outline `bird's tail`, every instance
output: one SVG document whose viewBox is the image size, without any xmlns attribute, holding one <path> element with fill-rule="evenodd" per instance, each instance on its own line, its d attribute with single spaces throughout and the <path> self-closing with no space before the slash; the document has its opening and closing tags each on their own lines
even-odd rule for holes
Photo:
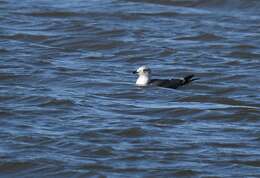
<svg viewBox="0 0 260 178">
<path fill-rule="evenodd" d="M 194 77 L 193 73 L 192 75 L 187 75 L 189 76 L 184 77 L 184 80 L 183 85 L 187 84 L 191 82 L 199 79 L 200 78 L 192 78 Z"/>
</svg>

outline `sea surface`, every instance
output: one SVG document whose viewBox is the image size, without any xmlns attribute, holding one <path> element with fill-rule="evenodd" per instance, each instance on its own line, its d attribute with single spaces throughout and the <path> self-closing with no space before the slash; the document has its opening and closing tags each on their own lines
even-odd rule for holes
<svg viewBox="0 0 260 178">
<path fill-rule="evenodd" d="M 245 178 L 260 178 L 260 172 L 260 0 L 68 0 L 0 0 L 0 178 L 51 178 L 114 177 L 118 178 L 153 177 L 160 177 Z M 138 87 L 134 85 L 137 76 L 133 75 L 132 71 L 145 64 L 151 68 L 153 76 L 157 78 L 176 78 L 191 74 L 201 79 L 176 90 L 157 87 Z"/>
</svg>

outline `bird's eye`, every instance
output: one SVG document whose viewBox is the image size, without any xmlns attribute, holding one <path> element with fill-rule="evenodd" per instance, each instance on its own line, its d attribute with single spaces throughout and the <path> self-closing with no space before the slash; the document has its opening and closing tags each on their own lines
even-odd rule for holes
<svg viewBox="0 0 260 178">
<path fill-rule="evenodd" d="M 149 72 L 149 69 L 145 69 L 142 71 L 146 72 Z"/>
</svg>

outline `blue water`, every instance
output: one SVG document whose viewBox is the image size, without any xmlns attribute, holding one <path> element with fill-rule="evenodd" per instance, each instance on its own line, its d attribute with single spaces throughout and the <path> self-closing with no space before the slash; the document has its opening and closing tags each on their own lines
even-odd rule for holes
<svg viewBox="0 0 260 178">
<path fill-rule="evenodd" d="M 138 1 L 122 0 L 61 1 L 41 0 L 0 0 L 0 177 L 221 177 L 260 177 L 260 93 L 260 42 L 259 38 L 260 2 L 256 1 L 236 0 L 210 1 L 194 0 L 183 1 L 175 0 L 142 0 Z M 145 63 L 151 68 L 153 77 L 160 78 L 182 77 L 189 74 L 193 74 L 201 79 L 175 90 L 156 87 L 135 87 L 136 76 L 131 72 Z"/>
</svg>

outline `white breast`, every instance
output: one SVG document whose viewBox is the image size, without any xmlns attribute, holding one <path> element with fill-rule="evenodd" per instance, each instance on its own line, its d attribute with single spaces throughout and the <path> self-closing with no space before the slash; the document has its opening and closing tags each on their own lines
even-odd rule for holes
<svg viewBox="0 0 260 178">
<path fill-rule="evenodd" d="M 139 76 L 136 82 L 136 85 L 141 86 L 147 86 L 149 82 L 149 77 L 144 75 L 140 76 Z"/>
</svg>

